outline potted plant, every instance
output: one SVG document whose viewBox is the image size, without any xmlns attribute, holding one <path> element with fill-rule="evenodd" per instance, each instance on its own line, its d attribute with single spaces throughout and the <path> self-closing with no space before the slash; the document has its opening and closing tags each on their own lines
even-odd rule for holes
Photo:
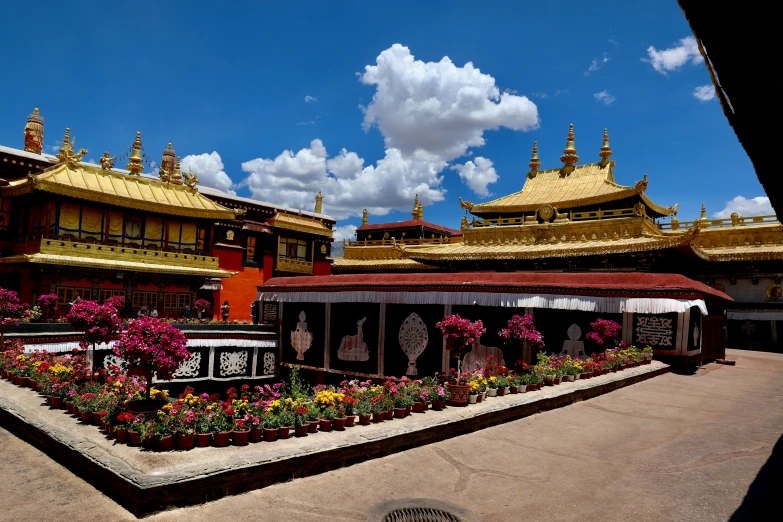
<svg viewBox="0 0 783 522">
<path fill-rule="evenodd" d="M 506 327 L 502 329 L 498 332 L 498 336 L 506 342 L 517 346 L 520 354 L 520 361 L 524 363 L 530 363 L 530 354 L 526 352 L 525 346 L 539 350 L 544 348 L 544 344 L 543 337 L 539 331 L 535 329 L 533 316 L 529 314 L 522 315 L 514 314 L 508 322 Z"/>
<path fill-rule="evenodd" d="M 288 439 L 290 435 L 291 430 L 293 430 L 295 420 L 295 416 L 293 412 L 287 409 L 283 409 L 278 415 L 279 422 L 280 426 L 278 432 L 278 439 Z"/>
<path fill-rule="evenodd" d="M 137 375 L 146 379 L 146 399 L 139 401 L 129 401 L 127 405 L 129 411 L 147 412 L 159 410 L 166 401 L 159 399 L 154 401 L 151 397 L 153 376 L 160 380 L 172 380 L 174 373 L 182 363 L 190 359 L 191 354 L 187 349 L 187 339 L 181 331 L 158 318 L 143 317 L 130 322 L 127 332 L 123 333 L 113 348 L 113 352 L 127 362 L 129 375 Z"/>
<path fill-rule="evenodd" d="M 462 379 L 461 364 L 461 356 L 466 346 L 471 345 L 487 331 L 480 320 L 473 323 L 467 319 L 463 319 L 457 314 L 447 316 L 441 321 L 436 323 L 436 327 L 440 330 L 444 338 L 446 348 L 452 356 L 457 358 L 457 367 L 456 372 L 451 372 L 449 381 L 446 386 L 449 390 L 449 404 L 456 406 L 464 406 L 468 404 L 468 397 L 469 385 Z"/>
<path fill-rule="evenodd" d="M 307 436 L 308 426 L 307 414 L 308 412 L 307 408 L 301 405 L 297 407 L 294 413 L 295 417 L 295 433 L 297 437 L 303 437 Z"/>
<path fill-rule="evenodd" d="M 211 413 L 206 411 L 196 416 L 194 423 L 195 435 L 195 447 L 207 447 L 211 444 L 213 436 L 211 417 L 210 417 Z"/>
<path fill-rule="evenodd" d="M 5 345 L 4 332 L 6 327 L 18 325 L 18 318 L 22 310 L 22 306 L 19 300 L 18 295 L 15 291 L 0 287 L 0 349 L 5 349 Z"/>
<path fill-rule="evenodd" d="M 112 301 L 108 301 L 101 305 L 94 301 L 86 300 L 80 300 L 73 304 L 67 315 L 67 320 L 74 329 L 82 332 L 82 338 L 79 342 L 80 347 L 85 350 L 91 349 L 90 368 L 90 378 L 93 378 L 95 367 L 95 344 L 106 344 L 115 336 L 122 331 L 122 322 Z"/>
<path fill-rule="evenodd" d="M 44 320 L 48 320 L 51 311 L 55 309 L 58 298 L 56 294 L 45 294 L 38 297 L 37 302 L 40 307 L 42 312 L 42 316 Z"/>
<path fill-rule="evenodd" d="M 375 395 L 370 401 L 370 405 L 372 413 L 372 419 L 374 423 L 383 422 L 385 419 L 386 406 L 385 404 L 383 395 Z"/>
<path fill-rule="evenodd" d="M 469 380 L 469 404 L 477 404 L 480 391 L 479 393 L 479 380 L 476 378 Z"/>
<path fill-rule="evenodd" d="M 319 424 L 320 410 L 316 404 L 310 403 L 307 407 L 307 412 L 306 414 L 308 422 L 308 433 L 317 433 Z"/>
<path fill-rule="evenodd" d="M 429 387 L 428 393 L 432 401 L 433 410 L 437 411 L 441 411 L 445 406 L 449 397 L 447 389 L 443 386 L 436 383 Z"/>
<path fill-rule="evenodd" d="M 157 441 L 158 448 L 161 450 L 166 451 L 172 450 L 174 446 L 174 431 L 172 426 L 171 417 L 167 411 L 159 410 L 156 417 L 153 421 L 152 428 L 152 434 Z"/>
<path fill-rule="evenodd" d="M 345 418 L 345 427 L 353 427 L 355 423 L 355 412 L 358 402 L 355 398 L 345 395 L 341 407 L 342 408 L 341 412 Z"/>
<path fill-rule="evenodd" d="M 194 303 L 192 307 L 197 313 L 198 319 L 203 319 L 204 314 L 211 313 L 212 308 L 212 304 L 208 301 L 204 299 L 197 299 Z"/>
<path fill-rule="evenodd" d="M 330 406 L 323 410 L 321 416 L 319 429 L 323 432 L 328 432 L 332 430 L 332 424 L 337 415 L 337 411 L 334 407 Z"/>
<path fill-rule="evenodd" d="M 239 446 L 244 446 L 248 445 L 250 430 L 243 419 L 234 419 L 234 428 L 232 431 L 232 440 L 234 445 Z"/>
<path fill-rule="evenodd" d="M 277 415 L 272 413 L 268 413 L 262 418 L 262 422 L 264 433 L 263 437 L 265 441 L 270 442 L 274 442 L 277 438 L 280 424 L 279 423 L 279 419 Z"/>
<path fill-rule="evenodd" d="M 585 335 L 585 339 L 593 342 L 603 350 L 613 348 L 618 345 L 617 337 L 622 329 L 622 327 L 616 321 L 599 318 L 594 322 L 589 323 L 593 330 Z"/>
<path fill-rule="evenodd" d="M 128 444 L 135 447 L 140 446 L 142 441 L 146 434 L 146 423 L 144 415 L 134 416 L 132 414 L 132 418 L 128 423 Z"/>
<path fill-rule="evenodd" d="M 357 403 L 355 410 L 359 418 L 359 425 L 369 425 L 371 418 L 373 413 L 371 407 L 370 402 L 366 400 L 362 400 Z"/>
</svg>

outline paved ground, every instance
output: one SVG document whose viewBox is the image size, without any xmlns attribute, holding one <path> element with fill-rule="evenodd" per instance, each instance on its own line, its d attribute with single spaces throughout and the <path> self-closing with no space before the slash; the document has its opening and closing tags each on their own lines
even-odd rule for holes
<svg viewBox="0 0 783 522">
<path fill-rule="evenodd" d="M 774 490 L 772 480 L 781 478 L 783 419 L 783 355 L 752 352 L 730 352 L 738 366 L 710 365 L 693 376 L 669 374 L 584 402 L 453 439 L 313 477 L 298 480 L 195 507 L 164 512 L 146 519 L 156 521 L 270 520 L 363 521 L 371 504 L 392 498 L 421 496 L 444 499 L 468 507 L 486 521 L 559 520 L 709 521 L 729 519 L 752 490 L 742 509 L 757 510 L 764 495 Z M 133 516 L 44 455 L 0 429 L 0 521 L 57 520 L 133 520 Z"/>
</svg>

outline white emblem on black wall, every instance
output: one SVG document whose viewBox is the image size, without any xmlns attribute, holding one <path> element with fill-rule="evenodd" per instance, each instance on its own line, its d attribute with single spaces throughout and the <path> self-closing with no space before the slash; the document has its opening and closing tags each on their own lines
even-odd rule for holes
<svg viewBox="0 0 783 522">
<path fill-rule="evenodd" d="M 643 346 L 647 345 L 651 347 L 666 346 L 671 347 L 674 335 L 672 319 L 663 317 L 649 316 L 636 316 L 637 323 L 635 332 L 636 336 L 635 343 Z"/>
</svg>

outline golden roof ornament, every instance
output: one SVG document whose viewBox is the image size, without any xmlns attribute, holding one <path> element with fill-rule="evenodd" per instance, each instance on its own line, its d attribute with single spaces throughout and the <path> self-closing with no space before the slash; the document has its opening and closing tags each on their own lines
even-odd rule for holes
<svg viewBox="0 0 783 522">
<path fill-rule="evenodd" d="M 368 212 L 366 208 L 363 210 L 362 219 L 362 225 L 367 225 L 368 223 Z"/>
<path fill-rule="evenodd" d="M 531 160 L 529 164 L 529 168 L 531 169 L 527 174 L 528 178 L 533 179 L 537 174 L 538 169 L 541 165 L 538 154 L 537 141 L 534 141 Z"/>
<path fill-rule="evenodd" d="M 111 157 L 107 150 L 100 159 L 100 163 L 102 170 L 111 170 L 113 167 L 115 160 L 116 162 L 116 157 Z"/>
<path fill-rule="evenodd" d="M 184 184 L 190 188 L 194 190 L 199 181 L 196 173 L 192 173 L 190 166 L 187 173 L 182 173 L 184 180 Z"/>
<path fill-rule="evenodd" d="M 736 211 L 732 213 L 730 217 L 731 219 L 732 226 L 735 227 L 739 225 L 739 215 Z"/>
<path fill-rule="evenodd" d="M 574 170 L 574 166 L 579 159 L 575 147 L 573 124 L 571 123 L 570 125 L 567 142 L 564 153 L 560 158 L 564 165 L 560 172 L 562 176 L 567 176 Z"/>
<path fill-rule="evenodd" d="M 61 147 L 59 153 L 54 156 L 61 162 L 65 162 L 70 166 L 76 167 L 83 157 L 83 155 L 88 153 L 88 149 L 81 149 L 77 152 L 74 152 L 75 142 L 75 138 L 70 137 L 70 129 L 66 128 Z"/>
<path fill-rule="evenodd" d="M 636 194 L 640 194 L 646 190 L 648 186 L 648 179 L 646 174 L 644 174 L 643 179 L 636 182 L 635 187 L 634 186 Z"/>
<path fill-rule="evenodd" d="M 322 213 L 323 194 L 320 190 L 319 192 L 315 197 L 315 201 L 316 199 L 315 205 L 314 212 L 319 214 Z"/>
<path fill-rule="evenodd" d="M 608 128 L 604 128 L 603 143 L 599 155 L 602 159 L 600 164 L 602 168 L 606 168 L 610 164 L 609 158 L 613 155 L 609 143 L 608 132 Z M 645 177 L 646 180 L 646 174 Z"/>
<path fill-rule="evenodd" d="M 413 210 L 411 214 L 414 220 L 419 219 L 417 216 L 418 216 L 419 198 L 417 193 L 415 197 L 413 208 Z"/>
<path fill-rule="evenodd" d="M 469 223 L 467 217 L 464 215 L 463 214 L 461 221 L 461 227 L 460 227 L 463 231 L 469 228 Z"/>
<path fill-rule="evenodd" d="M 708 220 L 706 210 L 705 204 L 703 203 L 702 203 L 700 216 L 699 221 L 706 221 Z"/>
<path fill-rule="evenodd" d="M 132 151 L 129 159 L 129 163 L 126 165 L 126 169 L 131 173 L 129 174 L 138 176 L 144 169 L 142 151 L 141 153 L 142 145 L 140 135 L 140 131 L 137 131 L 136 137 L 132 146 Z"/>
<path fill-rule="evenodd" d="M 177 156 L 173 171 L 169 178 L 169 182 L 173 184 L 180 185 L 182 184 L 182 179 L 180 158 L 181 157 Z"/>
<path fill-rule="evenodd" d="M 44 119 L 40 114 L 38 109 L 36 106 L 32 114 L 28 115 L 28 119 L 24 129 L 24 151 L 41 154 L 43 149 L 44 127 Z"/>
<path fill-rule="evenodd" d="M 176 154 L 172 147 L 172 143 L 169 141 L 167 148 L 164 150 L 160 166 L 160 173 L 164 173 L 164 169 L 166 174 L 170 179 L 175 167 L 175 162 Z M 163 178 L 161 175 L 161 181 Z"/>
</svg>

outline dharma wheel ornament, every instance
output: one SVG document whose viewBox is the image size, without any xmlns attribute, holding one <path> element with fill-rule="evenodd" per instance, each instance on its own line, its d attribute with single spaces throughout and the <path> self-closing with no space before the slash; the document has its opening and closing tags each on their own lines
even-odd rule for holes
<svg viewBox="0 0 783 522">
<path fill-rule="evenodd" d="M 398 337 L 398 341 L 401 348 L 408 358 L 408 367 L 405 375 L 418 375 L 418 371 L 416 365 L 416 360 L 426 348 L 428 343 L 428 331 L 426 325 L 419 315 L 414 312 L 407 317 L 400 327 Z"/>
</svg>

